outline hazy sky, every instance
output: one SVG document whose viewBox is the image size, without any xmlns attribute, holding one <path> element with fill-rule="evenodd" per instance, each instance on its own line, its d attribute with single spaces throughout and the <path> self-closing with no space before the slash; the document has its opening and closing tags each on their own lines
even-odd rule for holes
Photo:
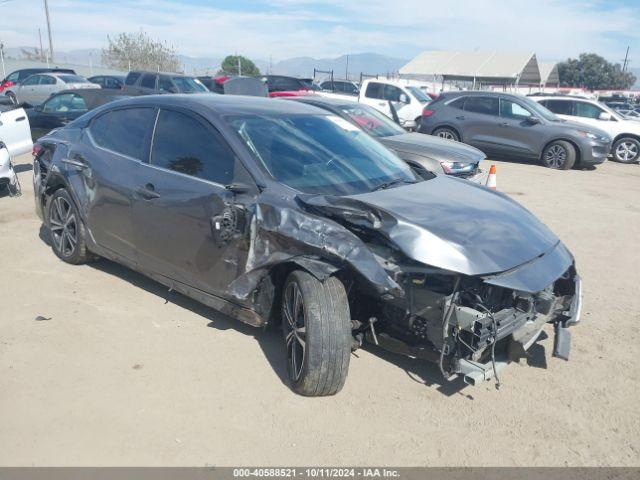
<svg viewBox="0 0 640 480">
<path fill-rule="evenodd" d="M 153 37 L 167 41 L 181 53 L 192 56 L 219 56 L 236 52 L 256 58 L 277 60 L 297 56 L 328 57 L 349 53 L 371 52 L 409 58 L 426 49 L 535 51 L 541 60 L 560 60 L 583 51 L 594 51 L 614 61 L 622 60 L 627 45 L 631 45 L 632 66 L 640 66 L 640 0 L 501 0 L 406 0 L 400 1 L 378 0 L 137 0 L 49 0 L 55 49 L 64 50 L 104 47 L 107 35 L 144 30 Z M 0 39 L 8 46 L 36 46 L 38 26 L 46 33 L 43 0 L 0 0 Z"/>
</svg>

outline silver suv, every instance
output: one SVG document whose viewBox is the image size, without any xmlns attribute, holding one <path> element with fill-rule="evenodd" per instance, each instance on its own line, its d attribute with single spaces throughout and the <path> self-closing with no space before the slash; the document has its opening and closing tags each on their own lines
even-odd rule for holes
<svg viewBox="0 0 640 480">
<path fill-rule="evenodd" d="M 524 159 L 540 161 L 549 168 L 569 169 L 576 165 L 583 167 L 600 164 L 605 161 L 610 150 L 612 138 L 602 130 L 561 119 L 541 105 L 524 96 L 504 93 L 486 92 L 448 92 L 441 95 L 424 109 L 419 132 L 467 143 L 483 151 L 490 156 L 504 155 Z"/>
</svg>

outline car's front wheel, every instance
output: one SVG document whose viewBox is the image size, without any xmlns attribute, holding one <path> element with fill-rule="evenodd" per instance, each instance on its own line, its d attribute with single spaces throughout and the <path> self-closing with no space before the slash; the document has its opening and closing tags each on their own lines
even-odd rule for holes
<svg viewBox="0 0 640 480">
<path fill-rule="evenodd" d="M 613 157 L 616 161 L 623 163 L 632 163 L 640 161 L 640 141 L 632 137 L 627 137 L 619 139 L 615 142 L 612 149 Z"/>
<path fill-rule="evenodd" d="M 432 135 L 442 138 L 455 141 L 460 141 L 460 138 L 457 132 L 450 128 L 446 127 L 440 127 L 433 131 Z"/>
<path fill-rule="evenodd" d="M 341 281 L 335 277 L 329 277 L 323 283 L 305 271 L 297 270 L 289 275 L 285 283 L 282 296 L 282 327 L 286 350 L 289 376 L 294 390 L 302 395 L 311 396 L 323 396 L 336 394 L 344 385 L 348 371 L 352 341 L 350 313 L 346 291 Z"/>
<path fill-rule="evenodd" d="M 66 189 L 62 188 L 54 193 L 49 202 L 46 219 L 50 233 L 51 245 L 54 252 L 59 258 L 68 263 L 75 264 L 79 264 L 84 263 L 91 259 L 91 255 L 86 246 L 85 239 L 85 229 L 75 204 Z"/>
<path fill-rule="evenodd" d="M 555 141 L 548 145 L 543 151 L 542 160 L 545 166 L 549 168 L 566 170 L 570 169 L 574 166 L 576 159 L 576 150 L 574 146 L 568 142 L 564 141 Z"/>
</svg>

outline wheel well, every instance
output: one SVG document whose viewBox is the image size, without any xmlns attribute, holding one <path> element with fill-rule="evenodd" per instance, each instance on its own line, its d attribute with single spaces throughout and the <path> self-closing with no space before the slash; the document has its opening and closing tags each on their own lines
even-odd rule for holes
<svg viewBox="0 0 640 480">
<path fill-rule="evenodd" d="M 614 139 L 613 142 L 614 143 L 618 141 L 623 138 L 632 138 L 638 141 L 640 141 L 640 136 L 635 134 L 625 133 L 617 135 Z"/>
<path fill-rule="evenodd" d="M 539 159 L 542 160 L 543 155 L 548 146 L 555 142 L 562 141 L 566 142 L 573 146 L 576 152 L 576 158 L 575 165 L 579 165 L 581 160 L 582 154 L 580 147 L 573 141 L 569 139 L 565 138 L 556 138 L 546 143 L 541 151 Z"/>
</svg>

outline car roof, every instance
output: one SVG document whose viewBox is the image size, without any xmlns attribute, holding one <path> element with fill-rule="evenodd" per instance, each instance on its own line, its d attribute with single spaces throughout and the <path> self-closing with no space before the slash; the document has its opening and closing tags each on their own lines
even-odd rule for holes
<svg viewBox="0 0 640 480">
<path fill-rule="evenodd" d="M 148 71 L 144 70 L 132 70 L 126 75 L 135 74 L 133 73 L 142 74 L 163 75 L 175 77 L 187 77 L 196 78 L 193 76 L 179 73 L 171 72 Z"/>
<path fill-rule="evenodd" d="M 504 98 L 517 99 L 521 100 L 529 97 L 520 94 L 516 94 L 505 92 L 479 91 L 458 91 L 454 92 L 448 91 L 450 92 L 444 92 L 439 95 L 444 99 L 449 99 L 466 96 L 484 96 Z"/>
<path fill-rule="evenodd" d="M 205 109 L 215 114 L 222 115 L 254 115 L 259 114 L 266 115 L 289 114 L 320 114 L 325 115 L 326 111 L 302 103 L 264 97 L 235 95 L 219 95 L 207 93 L 199 94 L 175 94 L 153 95 L 132 97 L 122 102 L 118 102 L 120 106 L 150 105 L 160 107 L 164 106 L 185 107 L 195 110 Z"/>
<path fill-rule="evenodd" d="M 290 99 L 295 101 L 309 104 L 313 103 L 331 106 L 338 108 L 346 106 L 353 106 L 351 105 L 358 102 L 345 100 L 322 96 L 323 95 L 306 95 L 308 96 L 292 97 Z"/>
</svg>

